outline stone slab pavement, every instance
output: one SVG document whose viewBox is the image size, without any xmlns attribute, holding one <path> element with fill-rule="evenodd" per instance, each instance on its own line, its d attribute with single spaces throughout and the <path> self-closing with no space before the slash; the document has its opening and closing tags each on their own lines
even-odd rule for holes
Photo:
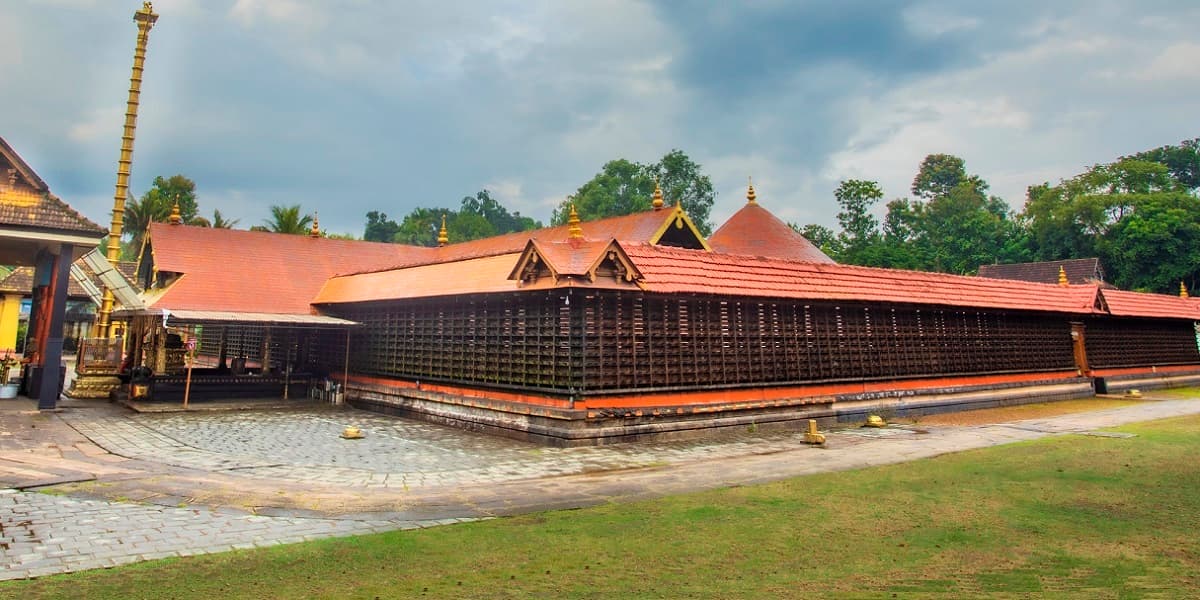
<svg viewBox="0 0 1200 600">
<path fill-rule="evenodd" d="M 28 578 L 160 558 L 265 546 L 328 537 L 423 527 L 552 509 L 572 508 L 781 479 L 800 475 L 916 460 L 953 452 L 1061 434 L 1084 433 L 1126 423 L 1200 413 L 1200 399 L 1148 401 L 1120 408 L 1008 423 L 963 427 L 896 427 L 831 431 L 825 448 L 805 446 L 799 433 L 739 433 L 702 440 L 555 449 L 349 409 L 219 413 L 134 414 L 103 402 L 65 401 L 61 412 L 41 413 L 19 400 L 0 404 L 0 579 Z M 368 435 L 364 440 L 344 441 L 338 435 L 347 424 L 358 425 Z"/>
</svg>

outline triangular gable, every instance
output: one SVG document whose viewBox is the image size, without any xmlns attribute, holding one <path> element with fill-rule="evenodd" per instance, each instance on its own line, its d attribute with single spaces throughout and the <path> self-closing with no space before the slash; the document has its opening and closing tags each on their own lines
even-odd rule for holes
<svg viewBox="0 0 1200 600">
<path fill-rule="evenodd" d="M 708 243 L 693 222 L 680 205 L 678 204 L 665 211 L 668 216 L 648 241 L 652 245 L 676 247 L 688 249 L 701 249 L 711 252 L 712 250 Z"/>
<path fill-rule="evenodd" d="M 522 284 L 534 282 L 548 275 L 557 280 L 558 275 L 552 264 L 539 249 L 535 240 L 530 238 L 507 279 L 515 280 Z"/>
<path fill-rule="evenodd" d="M 546 277 L 551 277 L 556 285 L 565 279 L 586 280 L 590 283 L 595 283 L 597 279 L 612 278 L 614 283 L 631 284 L 640 279 L 641 273 L 617 240 L 597 241 L 572 240 L 547 244 L 530 239 L 507 278 L 518 281 L 521 285 L 534 283 Z"/>
<path fill-rule="evenodd" d="M 34 191 L 45 193 L 49 190 L 48 186 L 2 137 L 0 137 L 0 156 L 3 160 L 0 164 L 0 185 L 13 185 L 19 180 Z"/>
</svg>

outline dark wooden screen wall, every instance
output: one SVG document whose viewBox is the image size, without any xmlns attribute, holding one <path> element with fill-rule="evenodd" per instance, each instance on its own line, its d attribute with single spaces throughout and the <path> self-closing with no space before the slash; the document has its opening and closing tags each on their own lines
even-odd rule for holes
<svg viewBox="0 0 1200 600">
<path fill-rule="evenodd" d="M 548 392 L 557 394 L 706 389 L 725 387 L 1069 370 L 1075 368 L 1068 316 L 982 310 L 704 296 L 653 296 L 634 291 L 557 290 L 345 305 L 330 312 L 364 323 L 352 332 L 350 370 L 355 373 Z M 1200 363 L 1191 321 L 1094 318 L 1086 320 L 1086 344 L 1092 368 Z M 327 353 L 339 371 L 342 362 L 333 349 Z"/>
<path fill-rule="evenodd" d="M 1179 320 L 1164 320 L 1107 318 L 1103 319 L 1088 319 L 1085 323 L 1086 328 L 1085 339 L 1089 364 L 1094 369 L 1196 364 L 1198 360 L 1197 335 L 1192 322 Z"/>
</svg>

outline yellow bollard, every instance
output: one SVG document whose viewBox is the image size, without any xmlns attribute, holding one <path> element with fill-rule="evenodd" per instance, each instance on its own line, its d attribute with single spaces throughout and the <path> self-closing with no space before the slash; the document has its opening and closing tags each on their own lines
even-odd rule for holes
<svg viewBox="0 0 1200 600">
<path fill-rule="evenodd" d="M 808 419 L 808 431 L 804 436 L 804 442 L 809 444 L 820 445 L 824 445 L 826 441 L 826 437 L 817 431 L 817 423 L 815 419 Z"/>
<path fill-rule="evenodd" d="M 870 415 L 867 420 L 864 426 L 868 427 L 881 428 L 886 427 L 887 423 L 878 415 Z"/>
</svg>

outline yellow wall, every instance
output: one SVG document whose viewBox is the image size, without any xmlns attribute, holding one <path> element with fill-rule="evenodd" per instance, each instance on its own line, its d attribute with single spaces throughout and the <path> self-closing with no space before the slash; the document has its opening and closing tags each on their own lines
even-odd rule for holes
<svg viewBox="0 0 1200 600">
<path fill-rule="evenodd" d="M 3 299 L 0 303 L 0 352 L 13 351 L 16 345 L 22 295 L 18 294 L 4 294 Z"/>
</svg>

